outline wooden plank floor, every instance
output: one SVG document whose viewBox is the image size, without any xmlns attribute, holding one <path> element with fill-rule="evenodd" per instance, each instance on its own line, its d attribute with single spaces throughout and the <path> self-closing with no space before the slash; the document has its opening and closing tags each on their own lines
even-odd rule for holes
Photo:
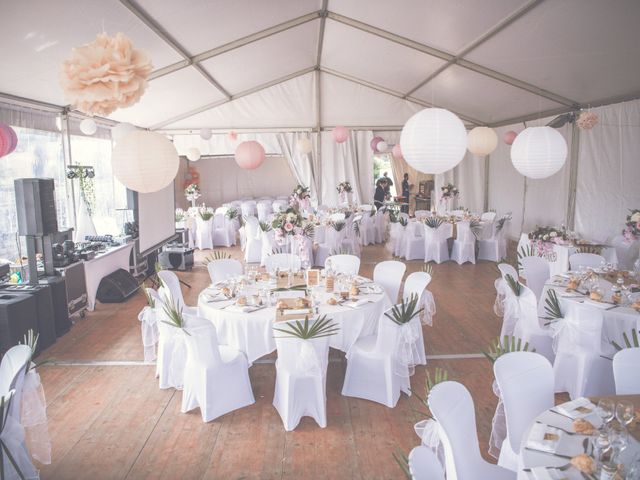
<svg viewBox="0 0 640 480">
<path fill-rule="evenodd" d="M 140 294 L 125 303 L 108 305 L 98 304 L 96 310 L 76 322 L 72 330 L 37 359 L 53 361 L 39 368 L 47 397 L 53 463 L 42 467 L 41 476 L 45 479 L 278 479 L 282 478 L 383 479 L 401 478 L 401 474 L 392 457 L 392 452 L 399 448 L 406 453 L 419 442 L 412 425 L 425 417 L 416 398 L 403 395 L 394 410 L 365 400 L 343 397 L 340 393 L 345 371 L 344 354 L 331 350 L 327 381 L 327 428 L 321 430 L 311 418 L 304 418 L 295 431 L 285 433 L 280 418 L 272 405 L 276 366 L 269 362 L 257 363 L 249 370 L 256 404 L 228 414 L 210 423 L 203 423 L 198 410 L 186 414 L 180 413 L 181 392 L 158 389 L 153 366 L 143 364 L 138 314 L 145 302 Z M 490 362 L 477 356 L 499 332 L 501 320 L 492 311 L 495 294 L 493 283 L 498 274 L 495 264 L 487 262 L 461 266 L 449 262 L 434 266 L 434 279 L 430 287 L 436 299 L 437 309 L 433 327 L 424 327 L 427 354 L 437 357 L 428 361 L 429 370 L 437 366 L 448 368 L 451 378 L 463 382 L 475 398 L 480 446 L 484 457 L 491 460 L 486 451 L 496 399 L 490 389 L 493 378 Z M 205 267 L 197 266 L 192 272 L 178 274 L 193 287 L 184 291 L 187 304 L 195 304 L 198 293 L 209 281 Z M 371 277 L 375 263 L 392 258 L 383 247 L 373 246 L 363 250 L 361 273 Z M 425 367 L 418 367 L 411 381 L 413 390 L 424 392 Z M 420 261 L 409 261 L 407 273 L 419 270 L 424 264 Z M 240 255 L 239 248 L 226 249 L 237 259 Z"/>
</svg>

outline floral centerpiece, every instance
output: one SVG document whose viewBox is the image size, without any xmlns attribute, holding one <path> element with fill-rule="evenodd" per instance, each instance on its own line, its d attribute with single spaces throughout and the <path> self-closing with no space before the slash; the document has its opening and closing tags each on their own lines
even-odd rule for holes
<svg viewBox="0 0 640 480">
<path fill-rule="evenodd" d="M 184 193 L 187 200 L 191 202 L 191 206 L 194 207 L 196 206 L 195 202 L 201 195 L 200 190 L 198 185 L 194 183 L 192 183 L 185 188 Z"/>
<path fill-rule="evenodd" d="M 452 183 L 449 183 L 441 187 L 441 192 L 442 192 L 440 201 L 443 202 L 448 202 L 448 201 L 458 197 L 460 192 L 458 188 Z"/>
<path fill-rule="evenodd" d="M 184 210 L 180 208 L 176 208 L 175 211 L 175 222 L 178 223 L 184 222 L 186 218 L 186 214 Z"/>
<path fill-rule="evenodd" d="M 343 181 L 338 184 L 336 188 L 337 188 L 338 193 L 344 193 L 342 192 L 351 193 L 352 191 L 352 187 L 349 181 Z"/>
<path fill-rule="evenodd" d="M 207 207 L 203 204 L 198 210 L 198 214 L 200 218 L 204 221 L 207 221 L 214 217 L 214 209 L 209 207 Z"/>
<path fill-rule="evenodd" d="M 632 209 L 630 214 L 626 217 L 625 229 L 622 232 L 625 238 L 628 242 L 632 242 L 640 238 L 640 209 Z"/>
<path fill-rule="evenodd" d="M 313 238 L 314 232 L 314 223 L 305 219 L 300 211 L 292 205 L 284 211 L 277 213 L 272 220 L 271 227 L 275 234 L 276 244 L 281 246 L 291 242 L 293 239 L 297 240 L 299 251 L 299 255 L 303 265 L 308 265 L 310 261 L 308 257 L 308 251 L 306 247 L 307 242 Z"/>
<path fill-rule="evenodd" d="M 290 207 L 297 211 L 302 210 L 306 210 L 310 209 L 310 188 L 303 185 L 298 184 L 294 189 L 290 198 Z"/>
<path fill-rule="evenodd" d="M 570 236 L 566 228 L 560 228 L 545 226 L 541 227 L 538 227 L 532 232 L 528 234 L 529 241 L 540 256 L 551 251 L 552 251 L 555 244 L 567 244 L 570 240 Z"/>
</svg>

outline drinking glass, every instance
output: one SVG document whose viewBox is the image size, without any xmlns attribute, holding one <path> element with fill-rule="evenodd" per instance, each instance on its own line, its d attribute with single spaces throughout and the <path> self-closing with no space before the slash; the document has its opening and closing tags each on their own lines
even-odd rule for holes
<svg viewBox="0 0 640 480">
<path fill-rule="evenodd" d="M 615 404 L 612 400 L 606 399 L 601 399 L 598 403 L 596 409 L 599 416 L 603 422 L 603 427 L 607 425 L 614 419 L 615 413 Z"/>
<path fill-rule="evenodd" d="M 611 459 L 613 463 L 619 463 L 619 457 L 622 452 L 627 448 L 629 441 L 628 437 L 628 433 L 626 429 L 620 426 L 612 426 L 609 433 L 609 437 L 612 450 Z"/>
<path fill-rule="evenodd" d="M 616 406 L 615 415 L 620 424 L 626 427 L 634 420 L 635 416 L 635 410 L 633 404 L 626 402 L 619 402 Z"/>
</svg>

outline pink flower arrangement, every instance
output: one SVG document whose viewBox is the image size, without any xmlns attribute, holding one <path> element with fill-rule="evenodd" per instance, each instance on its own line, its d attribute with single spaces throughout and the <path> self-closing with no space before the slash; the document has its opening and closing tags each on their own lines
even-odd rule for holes
<svg viewBox="0 0 640 480">
<path fill-rule="evenodd" d="M 598 115 L 593 112 L 589 111 L 583 111 L 579 116 L 576 123 L 580 129 L 585 130 L 590 130 L 598 123 L 599 119 Z"/>
<path fill-rule="evenodd" d="M 290 232 L 294 230 L 294 225 L 292 223 L 288 222 L 284 224 L 284 229 L 286 232 Z"/>
</svg>

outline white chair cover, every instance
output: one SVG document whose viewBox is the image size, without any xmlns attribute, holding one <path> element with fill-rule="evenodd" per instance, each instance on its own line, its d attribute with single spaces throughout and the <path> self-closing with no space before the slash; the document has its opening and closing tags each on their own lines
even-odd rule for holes
<svg viewBox="0 0 640 480">
<path fill-rule="evenodd" d="M 436 230 L 425 225 L 424 227 L 425 249 L 425 254 L 424 258 L 425 262 L 435 261 L 438 265 L 439 264 L 450 259 L 447 241 L 448 235 L 448 229 L 445 224 L 441 224 Z"/>
<path fill-rule="evenodd" d="M 432 292 L 426 289 L 432 280 L 431 275 L 425 272 L 414 272 L 409 275 L 405 281 L 403 292 L 403 299 L 408 299 L 412 293 L 418 296 L 419 300 L 418 305 L 425 310 L 420 315 L 422 323 L 426 325 L 432 326 L 433 322 L 433 317 L 436 312 L 436 306 Z"/>
<path fill-rule="evenodd" d="M 189 248 L 195 248 L 196 246 L 197 228 L 196 224 L 196 220 L 192 215 L 187 214 L 185 221 L 185 226 L 188 231 L 188 244 Z"/>
<path fill-rule="evenodd" d="M 187 349 L 187 360 L 184 367 L 184 385 L 181 410 L 184 414 L 200 406 L 202 421 L 208 422 L 229 412 L 251 404 L 255 403 L 248 373 L 248 362 L 243 353 L 230 347 L 218 345 L 215 327 L 209 322 L 203 319 L 198 326 L 193 328 L 187 328 L 187 333 L 181 332 L 185 340 Z"/>
<path fill-rule="evenodd" d="M 141 332 L 144 356 L 144 361 L 148 363 L 156 361 L 156 348 L 159 338 L 159 334 L 157 321 L 156 308 L 162 309 L 162 301 L 155 290 L 149 288 L 145 288 L 146 294 L 154 300 L 156 306 L 153 308 L 147 304 L 138 315 L 138 319 L 141 323 Z"/>
<path fill-rule="evenodd" d="M 301 267 L 301 263 L 299 255 L 284 253 L 277 253 L 271 255 L 266 258 L 265 266 L 268 272 L 272 273 L 278 270 L 299 271 Z"/>
<path fill-rule="evenodd" d="M 360 258 L 354 255 L 341 254 L 339 255 L 332 255 L 327 258 L 324 265 L 325 269 L 330 268 L 335 272 L 336 272 L 348 275 L 357 275 L 360 267 Z"/>
<path fill-rule="evenodd" d="M 46 410 L 46 400 L 44 391 L 39 374 L 37 372 L 34 364 L 31 364 L 29 371 L 25 375 L 23 387 L 21 407 L 21 423 L 25 430 L 25 442 L 28 450 L 33 458 L 42 464 L 51 464 L 51 443 L 48 428 L 48 420 Z"/>
<path fill-rule="evenodd" d="M 375 227 L 375 241 L 380 244 L 385 242 L 387 234 L 387 217 L 383 210 L 378 210 L 375 215 L 374 221 Z"/>
<path fill-rule="evenodd" d="M 274 213 L 278 213 L 282 211 L 286 210 L 289 201 L 281 199 L 273 202 L 272 207 Z"/>
<path fill-rule="evenodd" d="M 628 241 L 624 236 L 618 235 L 612 239 L 611 244 L 615 249 L 618 262 L 617 267 L 622 270 L 633 270 L 635 261 L 638 259 L 640 248 L 640 240 L 636 240 L 632 242 Z"/>
<path fill-rule="evenodd" d="M 259 221 L 266 222 L 269 218 L 273 211 L 272 202 L 268 201 L 260 201 L 257 205 L 257 214 Z"/>
<path fill-rule="evenodd" d="M 386 246 L 387 250 L 391 252 L 395 256 L 401 256 L 403 253 L 403 249 L 404 245 L 402 241 L 404 237 L 406 228 L 405 226 L 398 222 L 389 222 L 389 238 Z"/>
<path fill-rule="evenodd" d="M 10 390 L 14 390 L 12 402 L 8 414 L 19 423 L 21 419 L 20 411 L 24 381 L 27 368 L 31 361 L 32 353 L 31 349 L 25 345 L 16 345 L 8 350 L 4 355 L 0 364 L 0 395 L 6 395 Z"/>
<path fill-rule="evenodd" d="M 544 286 L 550 277 L 550 269 L 548 261 L 545 258 L 537 256 L 528 256 L 521 259 L 521 263 L 523 270 L 523 275 L 526 280 L 527 285 L 534 293 L 538 301 L 540 301 Z"/>
<path fill-rule="evenodd" d="M 408 458 L 409 462 L 409 469 L 413 480 L 444 480 L 445 478 L 444 472 L 438 459 L 434 453 L 426 446 L 419 446 L 413 448 L 409 454 Z"/>
<path fill-rule="evenodd" d="M 213 218 L 213 238 L 212 236 L 213 246 L 222 246 L 229 247 L 235 244 L 235 230 L 232 224 L 225 214 L 215 214 Z"/>
<path fill-rule="evenodd" d="M 25 431 L 19 420 L 16 420 L 9 412 L 14 409 L 15 393 L 13 389 L 8 391 L 0 393 L 1 400 L 3 407 L 0 411 L 0 425 L 2 425 L 2 430 L 0 430 L 0 440 L 9 451 L 19 471 L 17 471 L 5 453 L 3 451 L 3 460 L 0 466 L 0 477 L 7 480 L 13 480 L 24 478 L 31 480 L 34 479 L 39 479 L 39 475 L 31 460 L 25 445 Z"/>
<path fill-rule="evenodd" d="M 242 263 L 234 259 L 221 259 L 210 261 L 207 265 L 208 272 L 212 283 L 216 283 L 227 280 L 230 277 L 241 275 L 243 274 L 243 268 Z"/>
<path fill-rule="evenodd" d="M 311 416 L 321 428 L 325 428 L 327 424 L 326 413 L 326 374 L 328 361 L 329 337 L 324 337 L 305 340 L 297 338 L 287 338 L 285 333 L 274 331 L 275 340 L 278 356 L 276 363 L 276 380 L 273 404 L 281 417 L 286 431 L 294 430 L 303 416 Z M 279 322 L 278 327 L 286 326 L 286 322 Z"/>
<path fill-rule="evenodd" d="M 615 382 L 616 395 L 640 395 L 640 376 L 638 373 L 638 367 L 640 364 L 640 348 L 636 347 L 634 348 L 626 348 L 616 353 L 613 358 L 613 370 Z"/>
<path fill-rule="evenodd" d="M 253 216 L 245 217 L 245 233 L 246 237 L 245 244 L 245 262 L 250 263 L 256 263 L 261 261 L 262 247 L 262 230 L 261 230 L 258 218 Z"/>
<path fill-rule="evenodd" d="M 257 209 L 256 202 L 251 200 L 247 201 L 242 202 L 241 206 L 241 210 L 243 217 L 256 216 L 257 214 Z"/>
<path fill-rule="evenodd" d="M 517 471 L 521 443 L 524 436 L 537 416 L 554 406 L 554 381 L 553 368 L 547 359 L 537 353 L 529 352 L 513 352 L 500 356 L 494 364 L 494 373 L 504 407 L 507 431 L 507 439 L 502 444 L 498 465 L 502 466 L 510 470 Z"/>
<path fill-rule="evenodd" d="M 163 294 L 166 295 L 168 294 L 170 298 L 183 313 L 194 315 L 197 313 L 197 307 L 190 307 L 185 304 L 178 277 L 173 271 L 165 270 L 160 270 L 158 275 L 164 287 Z M 163 302 L 167 299 L 159 292 L 158 294 Z"/>
<path fill-rule="evenodd" d="M 437 458 L 443 470 L 445 469 L 446 465 L 443 444 L 441 440 L 441 430 L 437 420 L 430 418 L 418 422 L 414 426 L 414 430 L 419 438 L 421 439 L 421 445 L 430 449 Z"/>
<path fill-rule="evenodd" d="M 409 222 L 401 239 L 401 256 L 407 260 L 424 259 L 425 253 L 424 224 L 418 221 Z"/>
<path fill-rule="evenodd" d="M 494 313 L 499 316 L 504 316 L 504 303 L 508 289 L 510 288 L 506 281 L 506 276 L 509 275 L 516 281 L 518 281 L 518 274 L 515 268 L 509 264 L 502 263 L 497 266 L 502 276 L 493 283 L 497 291 L 496 299 L 494 303 Z M 506 335 L 512 336 L 513 334 L 516 318 L 513 317 L 509 318 L 504 318 L 501 330 L 500 338 L 502 338 Z"/>
<path fill-rule="evenodd" d="M 485 212 L 481 215 L 480 220 L 483 221 L 492 222 L 495 220 L 496 216 L 496 212 L 491 211 L 489 212 Z"/>
<path fill-rule="evenodd" d="M 497 223 L 494 223 L 491 227 L 491 237 L 478 239 L 478 260 L 487 260 L 497 262 L 507 257 L 507 249 L 506 232 L 508 229 L 508 224 L 509 220 L 506 219 L 501 229 Z"/>
<path fill-rule="evenodd" d="M 442 440 L 444 445 L 446 462 L 446 472 L 448 480 L 516 480 L 516 474 L 499 466 L 491 464 L 483 460 L 479 450 L 473 399 L 467 389 L 460 383 L 448 381 L 437 384 L 431 389 L 428 399 L 429 407 L 436 420 L 440 424 Z"/>
<path fill-rule="evenodd" d="M 461 221 L 457 223 L 457 235 L 455 240 L 454 238 L 451 254 L 451 259 L 455 261 L 460 265 L 466 262 L 476 263 L 475 250 L 475 244 L 476 240 L 474 235 L 470 228 L 470 222 L 466 221 Z"/>
<path fill-rule="evenodd" d="M 578 270 L 582 267 L 591 268 L 597 268 L 604 264 L 606 261 L 603 256 L 591 253 L 575 253 L 569 256 L 569 262 L 571 270 Z"/>
<path fill-rule="evenodd" d="M 384 261 L 376 264 L 373 274 L 373 280 L 383 287 L 388 296 L 389 300 L 393 303 L 397 301 L 399 291 L 406 268 L 406 265 L 402 262 L 390 260 L 392 261 Z"/>
<path fill-rule="evenodd" d="M 369 210 L 363 212 L 360 216 L 360 245 L 364 246 L 376 243 L 376 232 L 375 215 L 371 215 Z"/>
<path fill-rule="evenodd" d="M 196 236 L 195 243 L 197 248 L 201 250 L 205 249 L 209 249 L 213 248 L 213 227 L 213 223 L 212 219 L 204 221 L 199 214 L 196 218 Z"/>
</svg>

